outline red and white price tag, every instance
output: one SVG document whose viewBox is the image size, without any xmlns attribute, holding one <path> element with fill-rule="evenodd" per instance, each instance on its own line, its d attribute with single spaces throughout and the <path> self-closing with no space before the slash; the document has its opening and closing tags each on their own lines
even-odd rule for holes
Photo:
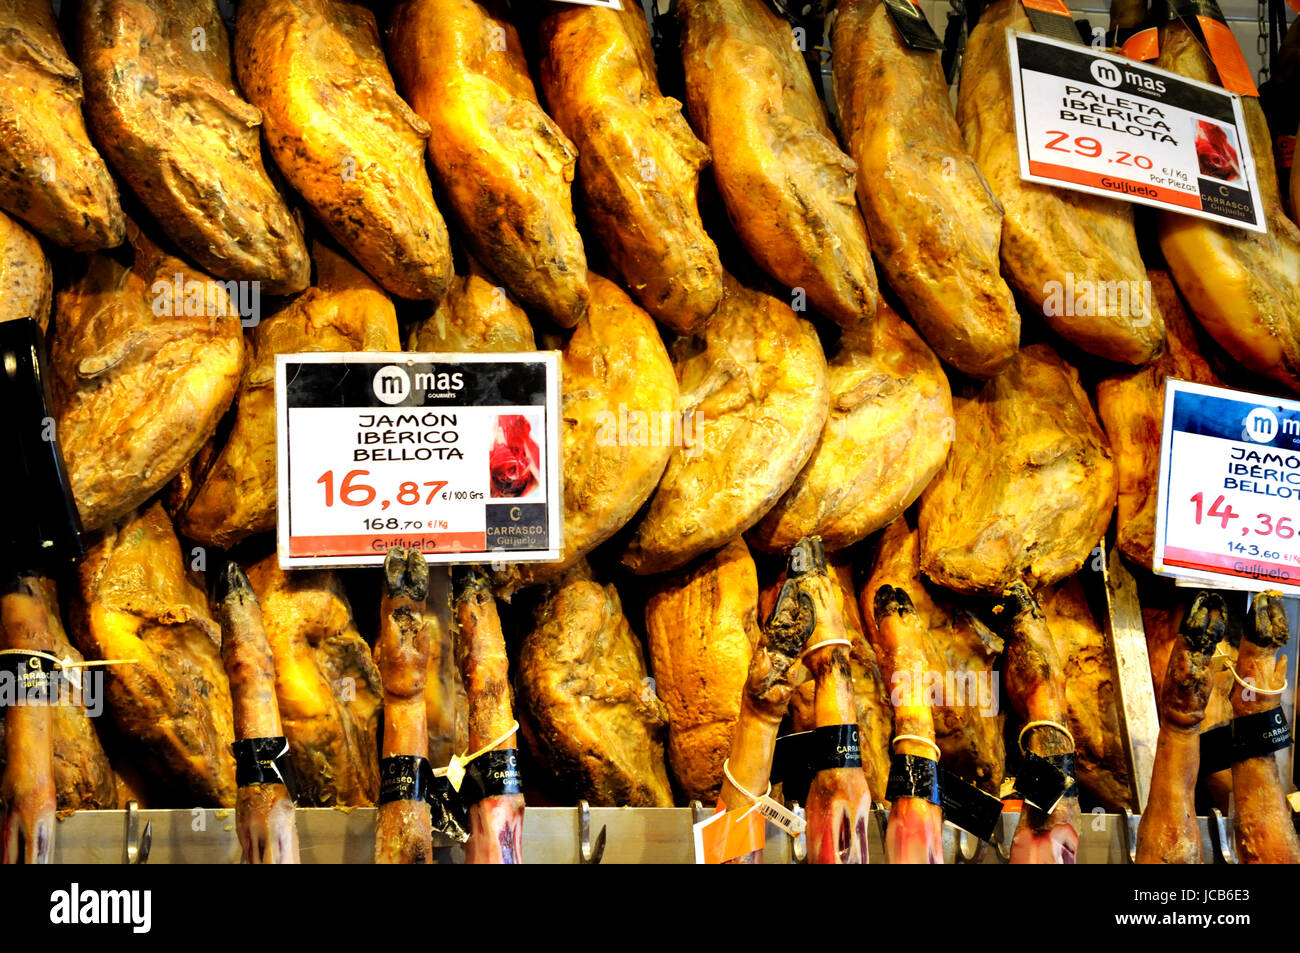
<svg viewBox="0 0 1300 953">
<path fill-rule="evenodd" d="M 1156 571 L 1217 586 L 1255 591 L 1274 589 L 1300 594 L 1300 402 L 1170 379 L 1166 387 L 1154 562 Z"/>
<path fill-rule="evenodd" d="M 1029 181 L 1149 205 L 1260 232 L 1267 231 L 1240 97 L 1223 89 L 1092 48 L 1037 35 L 1008 31 L 1021 177 Z"/>
<path fill-rule="evenodd" d="M 421 550 L 430 562 L 515 562 L 557 560 L 562 552 L 558 351 L 517 354 L 360 353 L 279 354 L 276 367 L 280 563 L 282 567 L 380 565 L 392 545 Z"/>
</svg>

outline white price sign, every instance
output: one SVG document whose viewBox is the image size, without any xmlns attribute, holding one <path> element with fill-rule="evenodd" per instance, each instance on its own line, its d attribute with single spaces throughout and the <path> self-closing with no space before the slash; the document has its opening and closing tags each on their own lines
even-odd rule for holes
<svg viewBox="0 0 1300 953">
<path fill-rule="evenodd" d="M 1008 31 L 1021 177 L 1026 180 L 1158 207 L 1266 233 L 1254 164 L 1239 95 L 1119 56 L 1043 36 Z"/>
<path fill-rule="evenodd" d="M 1300 402 L 1170 379 L 1166 385 L 1154 562 L 1157 572 L 1204 581 L 1227 588 L 1253 590 L 1276 589 L 1300 594 Z"/>
<path fill-rule="evenodd" d="M 559 421 L 559 352 L 512 354 L 357 353 L 278 354 L 276 369 L 279 517 L 278 544 L 281 567 L 379 565 L 392 545 L 420 550 L 431 563 L 557 561 L 562 551 Z"/>
</svg>

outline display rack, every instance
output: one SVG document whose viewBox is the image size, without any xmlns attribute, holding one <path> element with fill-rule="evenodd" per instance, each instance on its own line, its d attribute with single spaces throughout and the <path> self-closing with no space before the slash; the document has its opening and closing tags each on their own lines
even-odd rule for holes
<svg viewBox="0 0 1300 953">
<path fill-rule="evenodd" d="M 240 856 L 232 809 L 136 811 L 134 837 L 127 839 L 131 811 L 78 811 L 61 821 L 56 835 L 55 863 L 115 864 L 128 862 L 128 844 L 134 844 L 139 862 L 165 864 L 188 863 L 239 863 Z M 588 825 L 587 854 L 595 862 L 610 864 L 693 864 L 692 820 L 705 812 L 690 808 L 586 808 Z M 296 813 L 303 864 L 372 863 L 375 809 L 302 808 Z M 524 862 L 536 864 L 578 864 L 583 862 L 583 807 L 527 807 L 524 820 Z M 1122 864 L 1132 862 L 1138 819 L 1135 815 L 1083 814 L 1077 864 Z M 945 822 L 943 842 L 945 863 L 1004 864 L 1018 815 L 1006 813 L 992 844 L 985 844 Z M 1203 863 L 1232 863 L 1231 833 L 1226 819 L 1217 814 L 1200 818 Z M 763 862 L 773 864 L 799 863 L 803 846 L 769 825 Z M 883 863 L 883 832 L 887 811 L 874 811 L 869 835 L 872 862 Z M 435 862 L 463 863 L 463 851 L 447 839 L 435 836 Z M 150 844 L 146 852 L 141 847 L 147 829 Z"/>
</svg>

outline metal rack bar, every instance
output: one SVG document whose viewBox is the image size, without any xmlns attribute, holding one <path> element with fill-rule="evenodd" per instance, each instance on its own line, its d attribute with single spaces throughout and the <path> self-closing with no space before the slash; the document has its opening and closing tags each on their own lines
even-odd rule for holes
<svg viewBox="0 0 1300 953">
<path fill-rule="evenodd" d="M 693 864 L 692 814 L 689 808 L 595 808 L 590 808 L 590 830 L 607 829 L 601 864 Z M 240 857 L 232 810 L 195 809 L 191 810 L 139 810 L 137 826 L 153 825 L 148 864 L 237 863 Z M 310 808 L 296 812 L 303 863 L 372 863 L 375 808 L 340 809 Z M 56 833 L 55 863 L 116 864 L 126 862 L 128 811 L 79 811 L 60 820 Z M 525 809 L 524 863 L 577 864 L 581 862 L 581 809 L 545 807 Z M 1119 814 L 1086 814 L 1082 816 L 1078 864 L 1119 864 L 1127 862 L 1124 818 Z M 944 827 L 945 862 L 1004 864 L 1003 852 L 979 843 L 949 824 Z M 781 864 L 793 862 L 792 840 L 770 825 L 763 862 Z M 435 847 L 436 863 L 463 863 L 463 851 L 445 840 Z M 870 855 L 874 863 L 883 862 L 882 823 L 869 824 Z M 1004 814 L 996 839 L 1006 850 L 1019 815 Z M 1214 849 L 1206 818 L 1200 818 L 1203 862 L 1213 863 Z"/>
</svg>

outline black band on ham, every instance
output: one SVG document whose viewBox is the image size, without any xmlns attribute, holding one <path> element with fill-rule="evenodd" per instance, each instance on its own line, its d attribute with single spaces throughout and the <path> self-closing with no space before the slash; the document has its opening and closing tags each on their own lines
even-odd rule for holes
<svg viewBox="0 0 1300 953">
<path fill-rule="evenodd" d="M 283 784 L 287 789 L 291 798 L 296 799 L 296 781 L 287 739 L 281 736 L 245 739 L 234 742 L 231 747 L 236 761 L 236 783 L 239 788 L 259 784 Z"/>
<path fill-rule="evenodd" d="M 886 800 L 893 801 L 901 797 L 920 798 L 936 805 L 942 805 L 942 796 L 940 775 L 937 762 L 921 756 L 896 753 L 892 758 L 885 796 Z"/>
<path fill-rule="evenodd" d="M 1231 756 L 1233 763 L 1260 756 L 1268 755 L 1291 745 L 1291 733 L 1281 706 L 1264 711 L 1238 717 L 1231 722 L 1232 745 Z"/>
<path fill-rule="evenodd" d="M 819 727 L 813 730 L 784 735 L 777 739 L 770 776 L 771 784 L 781 784 L 785 801 L 805 802 L 813 777 L 822 770 L 862 766 L 858 724 Z"/>
<path fill-rule="evenodd" d="M 426 801 L 428 781 L 432 777 L 431 768 L 427 760 L 422 757 L 406 755 L 399 755 L 380 759 L 380 789 L 378 803 L 383 804 L 401 800 Z"/>
<path fill-rule="evenodd" d="M 518 764 L 517 749 L 511 748 L 493 750 L 480 755 L 466 765 L 466 774 L 461 786 L 460 793 L 465 805 L 471 805 L 487 797 L 522 793 Z"/>
<path fill-rule="evenodd" d="M 821 770 L 845 768 L 862 768 L 860 747 L 859 726 L 855 723 L 814 728 L 810 767 L 814 775 Z"/>
<path fill-rule="evenodd" d="M 1233 747 L 1233 725 L 1229 722 L 1200 733 L 1200 763 L 1199 772 L 1202 777 L 1230 768 L 1234 760 Z"/>
<path fill-rule="evenodd" d="M 57 680 L 62 674 L 54 674 L 56 665 L 55 661 L 38 654 L 17 650 L 0 655 L 0 670 L 12 673 L 15 694 L 14 703 L 42 704 L 50 701 L 51 689 L 57 688 Z"/>
</svg>

